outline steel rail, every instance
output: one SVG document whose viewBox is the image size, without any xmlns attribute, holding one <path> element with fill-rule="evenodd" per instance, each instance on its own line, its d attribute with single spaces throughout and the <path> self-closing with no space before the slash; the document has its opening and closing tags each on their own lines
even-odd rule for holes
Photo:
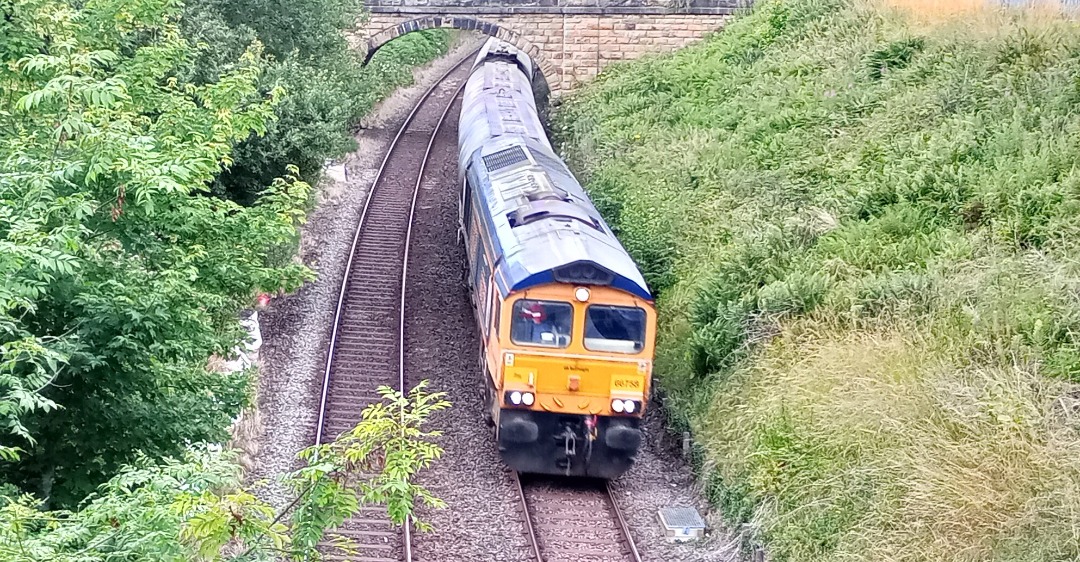
<svg viewBox="0 0 1080 562">
<path fill-rule="evenodd" d="M 423 105 L 435 90 L 455 71 L 475 56 L 478 51 L 474 51 L 443 74 L 421 97 L 408 115 L 391 142 L 369 189 L 361 215 L 354 233 L 346 263 L 335 311 L 323 378 L 315 442 L 316 445 L 321 444 L 326 411 L 326 403 L 329 389 L 334 349 L 337 341 L 348 283 L 353 266 L 354 257 L 374 194 L 386 168 L 387 164 L 399 141 Z"/>
<path fill-rule="evenodd" d="M 626 551 L 618 554 L 625 555 L 628 562 L 642 562 L 642 559 L 634 541 L 628 525 L 617 502 L 610 482 L 606 482 L 602 492 L 604 500 L 610 509 L 611 521 L 617 530 Z M 519 473 L 514 471 L 512 475 L 521 505 L 524 522 L 533 554 L 537 562 L 545 562 L 543 551 L 537 534 L 525 485 Z M 583 498 L 599 490 L 580 490 Z"/>
<path fill-rule="evenodd" d="M 640 554 L 633 540 L 629 527 L 615 498 L 614 491 L 610 482 L 606 483 L 605 488 L 611 507 L 617 518 L 619 527 L 624 540 L 629 548 L 633 562 L 642 562 Z"/>
<path fill-rule="evenodd" d="M 543 559 L 538 541 L 536 535 L 523 485 L 518 471 L 512 471 L 512 477 L 516 485 L 522 507 L 522 511 L 531 546 L 537 562 L 543 562 Z"/>
<path fill-rule="evenodd" d="M 432 149 L 447 116 L 465 87 L 467 81 L 463 81 L 451 97 L 434 128 L 426 148 L 425 153 L 420 165 L 410 207 L 406 233 L 402 269 L 399 326 L 399 383 L 402 393 L 406 394 L 405 330 L 406 326 L 406 295 L 410 249 L 417 200 Z M 406 562 L 412 562 L 411 541 L 411 516 L 406 516 L 404 527 L 404 545 Z"/>
<path fill-rule="evenodd" d="M 369 221 L 369 215 L 376 192 L 383 179 L 390 160 L 397 150 L 402 139 L 423 107 L 450 76 L 475 57 L 478 50 L 472 52 L 441 75 L 421 96 L 407 116 L 391 141 L 377 171 L 367 195 L 356 227 L 343 273 L 325 362 L 315 440 L 316 445 L 321 445 L 326 437 L 324 429 L 327 424 L 329 396 L 336 350 L 341 335 L 347 295 L 354 267 L 354 261 L 364 231 Z M 405 382 L 405 306 L 408 258 L 416 204 L 432 148 L 452 107 L 467 81 L 463 80 L 461 85 L 455 90 L 432 132 L 418 170 L 416 182 L 412 193 L 404 243 L 400 291 L 401 295 L 398 340 L 398 380 L 400 392 L 406 393 Z M 411 518 L 407 517 L 403 527 L 403 554 L 405 562 L 412 562 Z"/>
</svg>

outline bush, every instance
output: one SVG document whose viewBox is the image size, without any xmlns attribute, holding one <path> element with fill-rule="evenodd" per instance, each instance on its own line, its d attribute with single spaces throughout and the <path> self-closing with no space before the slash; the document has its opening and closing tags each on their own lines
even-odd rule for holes
<svg viewBox="0 0 1080 562">
<path fill-rule="evenodd" d="M 154 459 L 180 453 L 189 442 L 224 442 L 231 422 L 250 400 L 251 373 L 224 376 L 207 368 L 210 356 L 227 356 L 243 336 L 236 315 L 260 293 L 293 292 L 312 276 L 310 271 L 287 257 L 294 250 L 311 187 L 298 176 L 316 174 L 325 157 L 349 148 L 348 127 L 382 95 L 412 75 L 404 66 L 446 50 L 445 35 L 418 36 L 387 50 L 383 63 L 361 70 L 339 31 L 356 11 L 338 0 L 302 0 L 287 5 L 203 0 L 184 7 L 171 0 L 72 3 L 61 0 L 18 0 L 5 4 L 0 22 L 0 261 L 0 454 L 2 479 L 52 505 L 74 507 L 140 452 Z M 234 201 L 207 193 L 215 180 Z M 221 173 L 233 161 L 232 177 Z"/>
<path fill-rule="evenodd" d="M 1080 194 L 1080 24 L 1050 15 L 985 9 L 967 13 L 963 21 L 911 13 L 888 5 L 850 0 L 765 0 L 714 36 L 681 52 L 614 66 L 560 108 L 554 128 L 568 157 L 658 294 L 661 322 L 656 370 L 672 420 L 691 426 L 704 450 L 700 464 L 707 493 L 729 516 L 750 524 L 777 560 L 1032 561 L 1080 558 L 1076 484 L 1080 479 L 1080 434 L 1075 415 L 1080 375 Z"/>
</svg>

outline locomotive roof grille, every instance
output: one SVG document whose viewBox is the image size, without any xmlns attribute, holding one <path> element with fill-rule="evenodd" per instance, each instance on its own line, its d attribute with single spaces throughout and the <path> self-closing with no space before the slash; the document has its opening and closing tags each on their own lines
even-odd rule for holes
<svg viewBox="0 0 1080 562">
<path fill-rule="evenodd" d="M 528 160 L 528 158 L 523 150 L 520 146 L 514 146 L 483 157 L 483 160 L 488 172 L 493 172 Z"/>
</svg>

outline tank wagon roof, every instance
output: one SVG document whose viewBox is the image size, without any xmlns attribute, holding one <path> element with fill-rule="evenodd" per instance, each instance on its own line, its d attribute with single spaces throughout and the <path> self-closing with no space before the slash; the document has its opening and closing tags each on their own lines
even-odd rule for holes
<svg viewBox="0 0 1080 562">
<path fill-rule="evenodd" d="M 459 162 L 465 164 L 470 156 L 478 149 L 496 138 L 509 135 L 515 135 L 536 140 L 551 149 L 539 118 L 529 78 L 520 69 L 522 65 L 532 65 L 519 59 L 524 55 L 516 54 L 513 65 L 505 59 L 499 59 L 498 63 L 483 64 L 483 60 L 479 60 L 464 89 L 459 124 Z M 490 40 L 480 54 L 485 55 L 491 45 Z M 459 171 L 462 175 L 466 169 L 463 165 Z"/>
<path fill-rule="evenodd" d="M 514 136 L 495 139 L 474 152 L 468 163 L 472 183 L 486 212 L 479 213 L 494 245 L 496 284 L 503 295 L 547 283 L 558 282 L 609 285 L 648 300 L 653 299 L 637 267 L 565 165 L 544 142 L 534 139 Z"/>
</svg>

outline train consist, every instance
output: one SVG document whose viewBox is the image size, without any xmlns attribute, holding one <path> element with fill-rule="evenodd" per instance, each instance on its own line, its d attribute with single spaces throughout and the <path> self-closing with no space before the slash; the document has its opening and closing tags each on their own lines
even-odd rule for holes
<svg viewBox="0 0 1080 562">
<path fill-rule="evenodd" d="M 495 427 L 501 457 L 508 466 L 520 472 L 616 478 L 630 467 L 642 441 L 641 418 L 648 405 L 655 336 L 655 310 L 652 296 L 636 266 L 562 160 L 554 152 L 542 126 L 533 92 L 534 65 L 529 57 L 512 46 L 492 38 L 478 54 L 464 91 L 459 126 L 459 172 L 462 183 L 459 220 L 468 260 L 468 279 L 481 338 L 480 361 L 485 391 L 485 415 Z"/>
</svg>

